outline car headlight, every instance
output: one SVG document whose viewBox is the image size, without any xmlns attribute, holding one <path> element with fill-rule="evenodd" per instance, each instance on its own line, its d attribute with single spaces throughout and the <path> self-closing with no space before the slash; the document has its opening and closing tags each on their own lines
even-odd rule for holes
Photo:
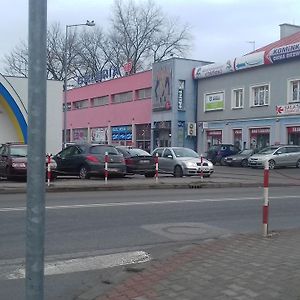
<svg viewBox="0 0 300 300">
<path fill-rule="evenodd" d="M 187 162 L 186 165 L 188 168 L 196 168 L 197 166 L 198 165 L 194 162 Z"/>
<path fill-rule="evenodd" d="M 12 168 L 24 168 L 25 169 L 26 168 L 26 164 L 23 162 L 13 162 L 12 164 Z"/>
</svg>

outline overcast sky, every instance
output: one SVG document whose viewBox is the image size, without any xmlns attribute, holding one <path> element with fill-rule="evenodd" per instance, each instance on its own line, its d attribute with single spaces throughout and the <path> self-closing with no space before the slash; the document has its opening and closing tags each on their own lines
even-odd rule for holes
<svg viewBox="0 0 300 300">
<path fill-rule="evenodd" d="M 254 44 L 249 42 L 255 41 L 255 47 L 258 48 L 270 43 L 279 39 L 279 24 L 286 23 L 300 25 L 300 0 L 155 0 L 162 8 L 163 12 L 173 17 L 177 17 L 179 22 L 190 24 L 194 38 L 194 46 L 188 58 L 219 62 L 223 62 L 227 59 L 237 57 L 252 51 Z M 48 24 L 59 22 L 62 26 L 80 23 L 93 19 L 98 26 L 105 26 L 108 21 L 113 0 L 48 0 Z M 28 0 L 21 0 L 7 1 L 1 0 L 0 34 L 1 38 L 0 59 L 22 40 L 27 40 L 28 28 Z"/>
</svg>

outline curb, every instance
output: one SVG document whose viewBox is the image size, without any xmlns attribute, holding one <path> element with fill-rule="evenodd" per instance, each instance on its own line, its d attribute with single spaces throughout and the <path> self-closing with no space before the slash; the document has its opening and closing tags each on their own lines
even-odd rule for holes
<svg viewBox="0 0 300 300">
<path fill-rule="evenodd" d="M 259 182 L 252 182 L 248 183 L 238 182 L 196 182 L 192 183 L 165 183 L 141 184 L 119 185 L 110 184 L 104 185 L 94 185 L 86 186 L 82 185 L 72 186 L 57 186 L 53 183 L 48 187 L 44 188 L 47 193 L 64 192 L 75 192 L 98 191 L 111 191 L 134 190 L 163 189 L 190 189 L 213 188 L 223 188 L 246 187 L 256 187 L 260 188 L 263 187 L 263 183 Z M 26 193 L 27 190 L 26 187 L 5 187 L 0 189 L 0 194 L 15 194 Z M 300 186 L 300 183 L 270 183 L 270 187 L 293 186 Z"/>
</svg>

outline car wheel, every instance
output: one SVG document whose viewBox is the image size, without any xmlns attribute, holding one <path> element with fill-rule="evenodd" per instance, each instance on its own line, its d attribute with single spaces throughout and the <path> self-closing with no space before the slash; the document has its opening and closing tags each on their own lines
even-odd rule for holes
<svg viewBox="0 0 300 300">
<path fill-rule="evenodd" d="M 225 160 L 225 159 L 223 156 L 220 161 L 220 165 L 223 166 L 225 166 L 226 165 Z"/>
<path fill-rule="evenodd" d="M 81 166 L 79 173 L 80 180 L 81 179 L 89 179 L 90 177 L 88 174 L 88 170 L 85 166 Z"/>
<path fill-rule="evenodd" d="M 247 167 L 248 165 L 248 161 L 245 159 L 241 161 L 241 166 L 243 167 Z"/>
<path fill-rule="evenodd" d="M 180 166 L 176 166 L 174 170 L 174 177 L 182 177 L 183 176 L 183 172 L 181 167 Z"/>
<path fill-rule="evenodd" d="M 154 177 L 155 176 L 155 172 L 148 172 L 150 173 L 145 173 L 145 177 L 148 178 Z"/>
<path fill-rule="evenodd" d="M 296 164 L 296 168 L 300 168 L 300 159 L 299 159 Z"/>
<path fill-rule="evenodd" d="M 269 169 L 274 169 L 275 167 L 275 161 L 274 160 L 270 160 L 269 163 Z"/>
</svg>

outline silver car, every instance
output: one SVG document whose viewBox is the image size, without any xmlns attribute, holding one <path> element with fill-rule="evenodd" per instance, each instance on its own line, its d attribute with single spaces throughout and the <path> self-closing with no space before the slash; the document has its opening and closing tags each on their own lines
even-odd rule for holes
<svg viewBox="0 0 300 300">
<path fill-rule="evenodd" d="M 252 155 L 248 160 L 248 165 L 253 168 L 258 167 L 264 167 L 267 160 L 269 163 L 269 169 L 273 169 L 276 167 L 285 167 L 292 166 L 300 168 L 300 146 L 292 145 L 274 145 L 276 146 L 271 146 L 263 149 L 256 154 Z"/>
<path fill-rule="evenodd" d="M 176 177 L 199 175 L 201 174 L 201 160 L 200 156 L 196 152 L 189 148 L 179 147 L 166 147 L 164 148 L 156 148 L 151 155 L 155 157 L 158 153 L 158 164 L 159 172 L 162 173 L 172 174 Z M 202 162 L 203 177 L 209 177 L 214 171 L 214 167 L 212 163 L 203 157 Z"/>
</svg>

